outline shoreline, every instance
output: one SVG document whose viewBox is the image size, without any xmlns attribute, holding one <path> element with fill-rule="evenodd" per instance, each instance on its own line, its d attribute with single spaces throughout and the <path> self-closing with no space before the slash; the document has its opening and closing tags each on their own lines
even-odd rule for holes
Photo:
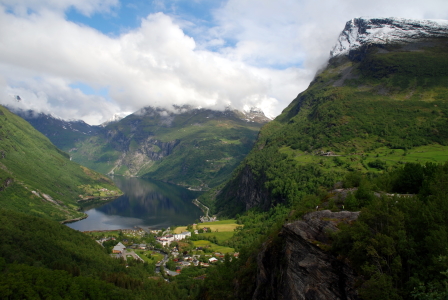
<svg viewBox="0 0 448 300">
<path fill-rule="evenodd" d="M 80 217 L 72 219 L 71 219 L 60 221 L 61 224 L 64 224 L 76 222 L 87 218 L 88 216 L 86 213 L 85 216 Z"/>
<path fill-rule="evenodd" d="M 101 204 L 104 202 L 108 202 L 114 200 L 123 195 L 125 194 L 123 192 L 121 195 L 115 196 L 103 197 L 89 198 L 85 198 L 78 200 L 77 201 L 80 206 L 79 205 L 78 211 L 80 211 L 84 208 L 89 205 Z M 76 222 L 87 218 L 89 216 L 85 213 L 84 212 L 84 216 L 76 218 L 64 220 L 59 222 L 60 224 L 64 224 Z"/>
<path fill-rule="evenodd" d="M 78 203 L 83 203 L 91 201 L 106 201 L 115 199 L 124 195 L 124 193 L 123 193 L 120 195 L 108 196 L 104 197 L 100 197 L 84 198 L 77 200 Z"/>
</svg>

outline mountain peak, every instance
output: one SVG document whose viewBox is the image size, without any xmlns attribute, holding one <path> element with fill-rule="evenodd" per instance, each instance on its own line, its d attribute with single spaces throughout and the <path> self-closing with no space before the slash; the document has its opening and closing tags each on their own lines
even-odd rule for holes
<svg viewBox="0 0 448 300">
<path fill-rule="evenodd" d="M 345 27 L 339 36 L 336 44 L 330 52 L 331 57 L 348 54 L 351 50 L 355 50 L 364 45 L 369 44 L 378 44 L 401 43 L 410 42 L 417 39 L 435 37 L 448 36 L 448 20 L 420 20 L 397 18 L 354 18 L 346 23 Z"/>
<path fill-rule="evenodd" d="M 101 124 L 100 125 L 101 127 L 105 127 L 110 124 L 113 123 L 115 123 L 119 121 L 128 115 L 129 115 L 129 113 L 125 113 L 123 112 L 121 113 L 116 113 L 109 119 Z"/>
</svg>

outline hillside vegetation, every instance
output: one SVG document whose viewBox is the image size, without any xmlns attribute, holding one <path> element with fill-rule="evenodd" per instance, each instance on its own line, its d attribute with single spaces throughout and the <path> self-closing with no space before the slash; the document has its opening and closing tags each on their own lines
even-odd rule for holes
<svg viewBox="0 0 448 300">
<path fill-rule="evenodd" d="M 110 124 L 100 133 L 81 142 L 77 143 L 76 148 L 70 154 L 76 162 L 105 174 L 109 173 L 128 176 L 141 176 L 169 182 L 202 190 L 218 185 L 228 179 L 232 171 L 242 160 L 252 147 L 260 127 L 267 121 L 267 117 L 245 120 L 245 115 L 229 110 L 222 112 L 203 109 L 180 108 L 174 113 L 163 110 L 147 107 L 127 117 L 116 123 Z"/>
<path fill-rule="evenodd" d="M 360 49 L 352 60 L 344 56 L 333 58 L 325 70 L 318 74 L 307 90 L 299 95 L 276 119 L 263 127 L 255 146 L 234 174 L 233 178 L 217 195 L 214 210 L 230 216 L 255 206 L 265 209 L 277 203 L 293 204 L 301 201 L 304 195 L 317 192 L 321 188 L 330 188 L 348 172 L 373 173 L 395 168 L 407 162 L 442 162 L 447 160 L 448 132 L 447 122 L 448 108 L 448 45 L 445 37 L 413 45 L 412 51 L 396 45 L 385 45 Z M 256 188 L 252 189 L 241 183 L 249 179 L 255 182 Z M 212 205 L 206 195 L 204 202 Z M 251 201 L 251 197 L 258 200 Z"/>
<path fill-rule="evenodd" d="M 347 263 L 356 271 L 357 277 L 355 287 L 361 299 L 443 299 L 447 297 L 447 222 L 445 216 L 447 212 L 448 136 L 448 38 L 435 38 L 402 45 L 366 45 L 346 56 L 339 56 L 330 60 L 328 66 L 317 75 L 307 90 L 302 93 L 273 121 L 264 126 L 254 147 L 234 173 L 230 181 L 202 196 L 200 201 L 222 216 L 236 216 L 238 223 L 244 224 L 225 245 L 241 250 L 241 260 L 223 267 L 222 273 L 207 277 L 205 291 L 209 298 L 231 299 L 230 294 L 242 298 L 251 298 L 257 286 L 262 290 L 285 283 L 295 270 L 288 270 L 289 274 L 265 274 L 282 268 L 283 259 L 270 269 L 260 271 L 261 258 L 269 260 L 260 254 L 268 248 L 280 255 L 284 249 L 285 239 L 282 235 L 282 224 L 300 220 L 305 213 L 323 209 L 361 211 L 358 220 L 349 224 L 340 223 L 338 232 L 328 236 L 327 243 L 317 242 L 313 245 Z M 256 281 L 260 278 L 272 278 L 276 281 Z"/>
<path fill-rule="evenodd" d="M 60 221 L 84 216 L 84 214 L 77 211 L 79 207 L 77 200 L 92 198 L 114 197 L 120 195 L 121 191 L 115 187 L 110 179 L 96 172 L 81 166 L 71 161 L 68 154 L 58 149 L 45 137 L 24 120 L 10 112 L 5 107 L 0 107 L 0 203 L 3 208 L 24 212 L 28 214 L 52 219 Z"/>
<path fill-rule="evenodd" d="M 90 125 L 81 120 L 73 121 L 68 121 L 60 119 L 49 114 L 40 113 L 30 110 L 23 110 L 11 107 L 10 110 L 27 121 L 37 130 L 49 138 L 54 145 L 63 151 L 68 152 L 75 147 L 76 142 L 83 140 L 98 133 L 104 129 L 101 125 Z"/>
<path fill-rule="evenodd" d="M 161 279 L 147 279 L 154 274 L 154 266 L 131 260 L 127 261 L 110 257 L 105 248 L 83 233 L 71 229 L 54 221 L 35 217 L 12 211 L 0 209 L 0 232 L 2 239 L 0 246 L 0 298 L 7 299 L 176 299 L 180 297 L 175 287 L 166 283 Z"/>
</svg>

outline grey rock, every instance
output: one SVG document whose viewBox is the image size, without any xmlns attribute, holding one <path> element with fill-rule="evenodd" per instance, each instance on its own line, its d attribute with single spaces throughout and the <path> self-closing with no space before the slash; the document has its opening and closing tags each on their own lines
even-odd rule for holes
<svg viewBox="0 0 448 300">
<path fill-rule="evenodd" d="M 321 300 L 332 299 L 358 299 L 357 291 L 354 286 L 356 277 L 352 269 L 345 262 L 338 259 L 330 253 L 321 249 L 318 244 L 328 242 L 327 232 L 338 230 L 336 226 L 339 222 L 352 222 L 357 219 L 359 212 L 333 212 L 327 210 L 310 213 L 304 216 L 303 220 L 294 222 L 284 225 L 277 240 L 271 240 L 265 243 L 257 258 L 258 270 L 256 288 L 252 299 L 317 299 Z"/>
</svg>

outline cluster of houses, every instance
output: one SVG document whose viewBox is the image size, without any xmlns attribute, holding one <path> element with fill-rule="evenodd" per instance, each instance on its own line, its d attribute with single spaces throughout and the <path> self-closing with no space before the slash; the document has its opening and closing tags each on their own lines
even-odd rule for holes
<svg viewBox="0 0 448 300">
<path fill-rule="evenodd" d="M 212 254 L 215 256 L 209 258 L 208 263 L 202 262 L 199 261 L 200 255 L 185 256 L 182 258 L 175 258 L 172 260 L 178 264 L 175 271 L 172 271 L 167 269 L 166 272 L 169 276 L 175 276 L 179 274 L 181 272 L 182 268 L 187 267 L 192 265 L 196 266 L 209 267 L 210 265 L 219 261 L 223 261 L 224 257 L 224 254 L 216 252 L 216 253 Z M 236 258 L 240 257 L 238 252 L 237 252 L 232 255 Z M 210 255 L 205 255 L 208 256 L 212 256 Z"/>
<path fill-rule="evenodd" d="M 144 236 L 145 235 L 145 231 L 143 229 L 139 228 L 140 229 L 122 229 L 122 233 L 129 236 L 140 237 Z"/>
<path fill-rule="evenodd" d="M 156 238 L 157 242 L 158 242 L 164 246 L 169 246 L 171 242 L 176 241 L 182 240 L 188 238 L 186 237 L 191 237 L 191 232 L 187 231 L 179 234 L 172 234 Z"/>
</svg>

